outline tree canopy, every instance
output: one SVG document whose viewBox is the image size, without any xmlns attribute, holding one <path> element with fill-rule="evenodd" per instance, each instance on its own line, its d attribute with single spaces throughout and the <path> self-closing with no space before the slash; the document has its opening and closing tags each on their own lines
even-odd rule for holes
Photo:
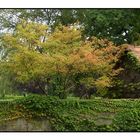
<svg viewBox="0 0 140 140">
<path fill-rule="evenodd" d="M 97 87 L 98 90 L 102 90 L 111 85 L 111 78 L 119 72 L 119 69 L 113 69 L 114 66 L 119 56 L 119 48 L 112 43 L 107 40 L 100 40 L 95 37 L 93 37 L 91 41 L 82 39 L 81 31 L 77 29 L 73 26 L 59 26 L 51 33 L 48 32 L 48 27 L 39 23 L 22 21 L 20 24 L 18 24 L 13 34 L 7 34 L 3 35 L 2 39 L 2 43 L 5 48 L 10 50 L 4 62 L 5 67 L 9 69 L 13 76 L 16 82 L 26 84 L 32 81 L 39 84 L 45 93 L 49 94 L 48 88 L 46 92 L 45 86 L 42 86 L 41 83 L 45 83 L 50 87 L 54 86 L 53 90 L 56 90 L 57 93 L 60 94 L 59 92 L 63 92 L 63 95 L 67 90 L 67 92 L 75 87 L 75 83 L 83 84 L 87 89 L 93 86 Z"/>
<path fill-rule="evenodd" d="M 101 38 L 106 38 L 113 42 L 117 44 L 128 43 L 135 43 L 139 44 L 139 34 L 140 30 L 139 21 L 140 18 L 139 9 L 4 9 L 6 10 L 1 9 L 0 12 L 1 24 L 1 28 L 14 29 L 19 22 L 23 19 L 29 21 L 30 21 L 47 24 L 50 28 L 52 31 L 57 26 L 60 24 L 64 25 L 64 26 L 77 24 L 83 31 L 82 35 L 86 37 L 90 37 L 95 36 Z"/>
</svg>

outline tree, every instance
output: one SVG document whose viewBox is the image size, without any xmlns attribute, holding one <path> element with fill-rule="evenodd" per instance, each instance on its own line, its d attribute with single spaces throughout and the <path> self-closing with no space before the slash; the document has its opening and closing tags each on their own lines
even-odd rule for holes
<svg viewBox="0 0 140 140">
<path fill-rule="evenodd" d="M 85 38 L 95 36 L 99 38 L 107 38 L 107 39 L 112 41 L 117 44 L 129 43 L 133 43 L 137 41 L 138 44 L 140 30 L 139 21 L 140 18 L 139 9 L 8 9 L 2 10 L 4 9 L 0 10 L 0 16 L 1 22 L 0 27 L 1 25 L 1 30 L 9 29 L 15 29 L 16 25 L 23 19 L 29 21 L 40 23 L 43 23 L 48 25 L 51 31 L 52 31 L 60 24 L 64 25 L 64 26 L 77 24 L 79 27 L 83 29 L 83 33 L 82 34 Z"/>
<path fill-rule="evenodd" d="M 5 62 L 10 69 L 13 74 L 13 77 L 15 77 L 15 81 L 21 83 L 26 83 L 30 81 L 38 81 L 38 86 L 40 86 L 40 81 L 37 80 L 41 78 L 37 78 L 40 77 L 41 73 L 43 73 L 44 68 L 42 63 L 46 62 L 45 57 L 42 56 L 42 54 L 43 48 L 41 47 L 44 42 L 46 38 L 47 32 L 47 26 L 45 25 L 33 23 L 26 24 L 28 23 L 24 21 L 22 21 L 22 23 L 17 25 L 16 30 L 13 34 L 7 34 L 3 36 L 2 41 L 3 46 L 6 50 L 10 50 L 7 56 L 7 58 Z M 44 89 L 41 90 L 44 92 L 46 92 L 42 90 Z"/>
<path fill-rule="evenodd" d="M 82 84 L 88 89 L 94 86 L 98 89 L 98 93 L 103 90 L 112 85 L 111 80 L 114 75 L 118 74 L 119 69 L 113 69 L 119 55 L 119 48 L 112 43 L 107 40 L 100 40 L 94 37 L 90 40 L 83 40 L 82 38 L 81 31 L 77 29 L 73 26 L 58 26 L 54 32 L 50 33 L 46 30 L 48 29 L 46 25 L 44 25 L 32 22 L 26 22 L 24 21 L 17 25 L 15 32 L 12 34 L 5 34 L 2 39 L 4 48 L 10 48 L 13 50 L 9 54 L 5 63 L 6 67 L 8 68 L 15 78 L 16 82 L 25 84 L 32 81 L 37 84 L 40 89 L 45 93 L 50 94 L 52 93 L 62 98 L 65 98 L 69 92 L 75 88 L 76 83 Z"/>
<path fill-rule="evenodd" d="M 58 15 L 60 14 L 60 10 L 58 9 L 1 9 L 0 11 L 0 15 L 1 23 L 0 21 L 1 32 L 6 31 L 4 30 L 10 31 L 8 30 L 12 31 L 15 30 L 16 27 L 19 22 L 20 24 L 21 20 L 23 20 L 30 21 L 39 23 L 43 23 L 49 26 L 49 27 L 53 26 L 53 25 L 57 19 Z"/>
</svg>

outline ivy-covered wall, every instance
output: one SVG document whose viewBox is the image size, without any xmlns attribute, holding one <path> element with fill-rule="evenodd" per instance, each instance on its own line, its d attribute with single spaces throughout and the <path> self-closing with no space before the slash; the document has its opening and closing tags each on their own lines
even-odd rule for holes
<svg viewBox="0 0 140 140">
<path fill-rule="evenodd" d="M 123 69 L 119 75 L 119 76 L 114 79 L 114 83 L 115 83 L 112 89 L 110 91 L 115 93 L 115 98 L 139 98 L 140 96 L 140 61 L 136 55 L 130 50 L 125 50 L 120 58 L 119 62 L 118 62 L 117 66 L 122 67 Z"/>
<path fill-rule="evenodd" d="M 3 112 L 3 118 L 0 114 L 0 130 L 3 131 L 65 131 L 63 132 L 70 131 L 140 131 L 140 110 L 139 112 L 140 104 L 140 100 L 136 99 L 100 99 L 80 100 L 76 98 L 62 99 L 64 100 L 53 97 L 45 96 L 29 96 L 16 101 L 11 103 L 9 107 L 6 105 L 2 108 L 0 107 L 2 114 Z M 0 104 L 1 106 L 1 101 Z"/>
</svg>

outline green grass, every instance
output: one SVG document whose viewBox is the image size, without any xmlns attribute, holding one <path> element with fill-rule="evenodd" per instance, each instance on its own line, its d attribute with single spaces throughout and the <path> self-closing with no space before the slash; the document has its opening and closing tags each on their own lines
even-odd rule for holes
<svg viewBox="0 0 140 140">
<path fill-rule="evenodd" d="M 5 95 L 4 97 L 0 98 L 0 101 L 13 101 L 14 100 L 23 98 L 25 96 L 15 95 Z"/>
</svg>

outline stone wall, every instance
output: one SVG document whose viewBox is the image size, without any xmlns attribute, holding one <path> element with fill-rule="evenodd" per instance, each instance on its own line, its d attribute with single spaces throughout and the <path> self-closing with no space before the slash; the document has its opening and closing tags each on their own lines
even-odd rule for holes
<svg viewBox="0 0 140 140">
<path fill-rule="evenodd" d="M 38 119 L 28 120 L 24 119 L 26 118 L 19 118 L 19 119 L 7 121 L 0 123 L 0 131 L 26 131 L 24 132 L 31 131 L 52 131 L 50 125 L 49 121 L 44 119 L 40 120 L 42 119 L 36 120 Z"/>
</svg>

